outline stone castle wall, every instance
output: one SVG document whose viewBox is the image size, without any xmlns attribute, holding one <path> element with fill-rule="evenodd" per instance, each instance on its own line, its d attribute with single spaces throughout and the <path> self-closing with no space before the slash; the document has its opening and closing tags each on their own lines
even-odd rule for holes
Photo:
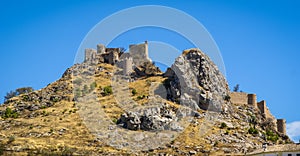
<svg viewBox="0 0 300 156">
<path fill-rule="evenodd" d="M 232 103 L 237 104 L 248 104 L 248 94 L 243 92 L 231 92 L 230 95 L 231 98 L 230 99 Z"/>
<path fill-rule="evenodd" d="M 253 106 L 253 107 L 257 108 L 257 99 L 256 94 L 248 94 L 247 96 L 248 100 L 248 104 Z"/>
<path fill-rule="evenodd" d="M 250 105 L 257 109 L 265 119 L 271 119 L 275 126 L 277 126 L 278 131 L 283 133 L 283 131 L 285 135 L 286 134 L 284 130 L 282 129 L 285 129 L 285 125 L 281 120 L 278 122 L 274 116 L 271 113 L 269 109 L 266 104 L 266 101 L 264 100 L 257 102 L 256 94 L 249 94 L 241 92 L 233 92 L 230 94 L 231 100 L 231 102 L 235 104 L 239 104 Z M 280 124 L 279 126 L 278 123 Z"/>
<path fill-rule="evenodd" d="M 96 64 L 97 63 L 96 60 L 97 60 L 96 57 L 97 57 L 96 50 L 94 49 L 85 49 L 85 62 L 87 62 L 91 64 Z"/>
<path fill-rule="evenodd" d="M 85 58 L 84 62 L 89 64 L 106 63 L 113 65 L 118 62 L 118 67 L 122 69 L 123 69 L 123 74 L 125 75 L 129 75 L 133 70 L 134 65 L 137 66 L 141 66 L 145 64 L 143 63 L 147 63 L 151 62 L 151 61 L 148 56 L 148 44 L 146 40 L 145 43 L 141 44 L 137 44 L 131 45 L 129 47 L 129 53 L 125 53 L 121 54 L 120 52 L 120 48 L 107 48 L 102 44 L 98 44 L 97 46 L 97 50 L 93 49 L 85 49 Z"/>
<path fill-rule="evenodd" d="M 133 62 L 136 66 L 140 66 L 144 64 L 146 62 L 150 62 L 150 60 L 148 56 L 148 44 L 146 40 L 144 44 L 134 44 L 129 46 L 129 52 L 132 58 L 133 58 Z"/>
<path fill-rule="evenodd" d="M 123 69 L 123 75 L 129 75 L 133 70 L 133 61 L 131 57 L 128 57 L 122 58 L 121 59 L 118 63 L 117 66 L 122 69 Z"/>
</svg>

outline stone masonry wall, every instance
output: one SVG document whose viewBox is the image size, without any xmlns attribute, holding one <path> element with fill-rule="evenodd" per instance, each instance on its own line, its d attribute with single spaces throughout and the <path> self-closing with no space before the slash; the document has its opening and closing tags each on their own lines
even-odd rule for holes
<svg viewBox="0 0 300 156">
<path fill-rule="evenodd" d="M 148 44 L 146 40 L 144 44 L 138 44 L 130 45 L 129 48 L 129 52 L 132 58 L 133 58 L 133 62 L 136 66 L 140 66 L 144 64 L 146 62 L 150 62 L 150 60 L 148 56 Z"/>
<path fill-rule="evenodd" d="M 247 93 L 239 92 L 231 92 L 230 95 L 231 99 L 230 99 L 232 103 L 237 104 L 248 104 L 248 95 Z"/>
<path fill-rule="evenodd" d="M 280 132 L 284 134 L 286 134 L 286 120 L 284 119 L 277 119 L 277 128 L 278 132 Z"/>
</svg>

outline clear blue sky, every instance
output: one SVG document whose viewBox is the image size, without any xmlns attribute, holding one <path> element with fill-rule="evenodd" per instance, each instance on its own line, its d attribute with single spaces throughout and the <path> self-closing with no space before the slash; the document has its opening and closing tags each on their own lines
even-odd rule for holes
<svg viewBox="0 0 300 156">
<path fill-rule="evenodd" d="M 39 89 L 60 78 L 64 71 L 73 64 L 77 50 L 82 40 L 92 27 L 104 18 L 117 11 L 130 7 L 149 4 L 169 6 L 186 12 L 201 22 L 211 34 L 219 47 L 223 57 L 227 73 L 227 79 L 231 88 L 236 84 L 240 84 L 241 90 L 257 94 L 259 100 L 264 99 L 273 114 L 278 118 L 286 118 L 288 123 L 300 121 L 299 91 L 300 85 L 300 54 L 299 50 L 300 40 L 300 1 L 294 0 L 250 0 L 212 1 L 212 0 L 192 2 L 168 0 L 162 1 L 135 1 L 131 0 L 123 1 L 112 0 L 108 1 L 58 0 L 35 0 L 20 1 L 12 0 L 1 0 L 0 5 L 0 20 L 1 24 L 0 35 L 0 67 L 2 73 L 0 79 L 0 100 L 2 101 L 6 92 L 24 86 L 30 86 Z M 145 34 L 143 39 L 156 38 L 149 34 Z M 176 42 L 172 44 L 184 44 Z M 300 124 L 293 124 L 299 127 Z M 159 36 L 163 40 L 164 36 Z M 295 136 L 295 140 L 300 138 Z"/>
</svg>

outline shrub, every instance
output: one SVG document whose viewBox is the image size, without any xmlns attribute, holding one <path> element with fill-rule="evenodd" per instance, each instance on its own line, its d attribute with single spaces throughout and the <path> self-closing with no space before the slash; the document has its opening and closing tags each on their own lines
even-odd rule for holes
<svg viewBox="0 0 300 156">
<path fill-rule="evenodd" d="M 229 102 L 231 98 L 229 95 L 226 95 L 224 98 L 224 100 Z"/>
<path fill-rule="evenodd" d="M 227 124 L 223 122 L 222 121 L 220 128 L 222 129 L 227 127 Z"/>
<path fill-rule="evenodd" d="M 50 101 L 54 102 L 55 103 L 59 101 L 60 101 L 58 97 L 50 97 Z"/>
<path fill-rule="evenodd" d="M 89 92 L 89 87 L 86 85 L 84 85 L 82 92 L 84 95 L 88 94 Z"/>
<path fill-rule="evenodd" d="M 118 120 L 115 118 L 113 118 L 112 120 L 113 124 L 114 122 L 116 125 Z"/>
<path fill-rule="evenodd" d="M 90 84 L 90 92 L 94 90 L 97 86 L 97 84 L 98 83 L 94 82 Z"/>
<path fill-rule="evenodd" d="M 23 101 L 30 101 L 30 97 L 27 95 L 23 95 L 22 97 Z"/>
<path fill-rule="evenodd" d="M 17 118 L 19 114 L 11 109 L 12 108 L 7 107 L 3 115 L 1 116 L 4 118 Z"/>
<path fill-rule="evenodd" d="M 248 129 L 248 133 L 251 134 L 258 134 L 258 130 L 252 127 L 251 127 Z"/>
<path fill-rule="evenodd" d="M 15 141 L 15 137 L 14 136 L 10 136 L 8 142 L 7 143 L 9 144 Z"/>
<path fill-rule="evenodd" d="M 82 83 L 83 82 L 82 79 L 78 78 L 74 80 L 73 83 L 79 85 L 79 87 Z"/>
<path fill-rule="evenodd" d="M 266 132 L 267 140 L 269 140 L 273 142 L 276 142 L 279 138 L 277 134 L 270 130 L 267 130 Z"/>
<path fill-rule="evenodd" d="M 226 130 L 225 135 L 228 135 L 230 131 L 228 130 Z"/>
<path fill-rule="evenodd" d="M 137 93 L 136 89 L 132 89 L 132 95 L 136 95 Z"/>
<path fill-rule="evenodd" d="M 267 140 L 269 140 L 273 142 L 275 142 L 279 139 L 278 135 L 273 135 L 275 136 L 267 136 Z"/>
<path fill-rule="evenodd" d="M 0 143 L 0 155 L 3 155 L 4 154 L 5 146 L 1 141 Z"/>
<path fill-rule="evenodd" d="M 81 97 L 82 95 L 82 93 L 80 89 L 78 88 L 76 88 L 75 93 L 75 98 Z"/>
<path fill-rule="evenodd" d="M 136 98 L 139 100 L 143 99 L 147 96 L 145 95 L 140 95 Z"/>
<path fill-rule="evenodd" d="M 106 95 L 111 95 L 113 93 L 112 88 L 111 86 L 107 86 L 103 88 L 103 93 L 106 97 Z"/>
</svg>

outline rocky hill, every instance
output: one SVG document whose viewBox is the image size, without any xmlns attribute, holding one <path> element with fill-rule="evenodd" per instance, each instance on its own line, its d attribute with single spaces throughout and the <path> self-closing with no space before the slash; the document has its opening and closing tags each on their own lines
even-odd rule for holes
<svg viewBox="0 0 300 156">
<path fill-rule="evenodd" d="M 117 50 L 112 48 L 105 51 L 102 46 L 100 51 L 89 50 L 85 62 L 73 66 L 66 71 L 60 79 L 40 90 L 20 95 L 7 100 L 0 108 L 0 154 L 9 155 L 138 155 L 220 155 L 228 154 L 233 155 L 242 155 L 261 148 L 263 143 L 274 144 L 284 144 L 292 142 L 283 132 L 279 130 L 276 121 L 256 106 L 256 100 L 254 105 L 249 104 L 246 99 L 244 103 L 243 96 L 237 98 L 235 93 L 230 93 L 226 80 L 215 64 L 202 52 L 198 49 L 187 49 L 176 59 L 174 64 L 165 73 L 161 73 L 159 69 L 147 59 L 138 66 L 133 65 L 128 68 L 128 64 L 133 62 L 129 55 L 125 57 Z M 91 61 L 94 57 L 99 60 Z"/>
</svg>

